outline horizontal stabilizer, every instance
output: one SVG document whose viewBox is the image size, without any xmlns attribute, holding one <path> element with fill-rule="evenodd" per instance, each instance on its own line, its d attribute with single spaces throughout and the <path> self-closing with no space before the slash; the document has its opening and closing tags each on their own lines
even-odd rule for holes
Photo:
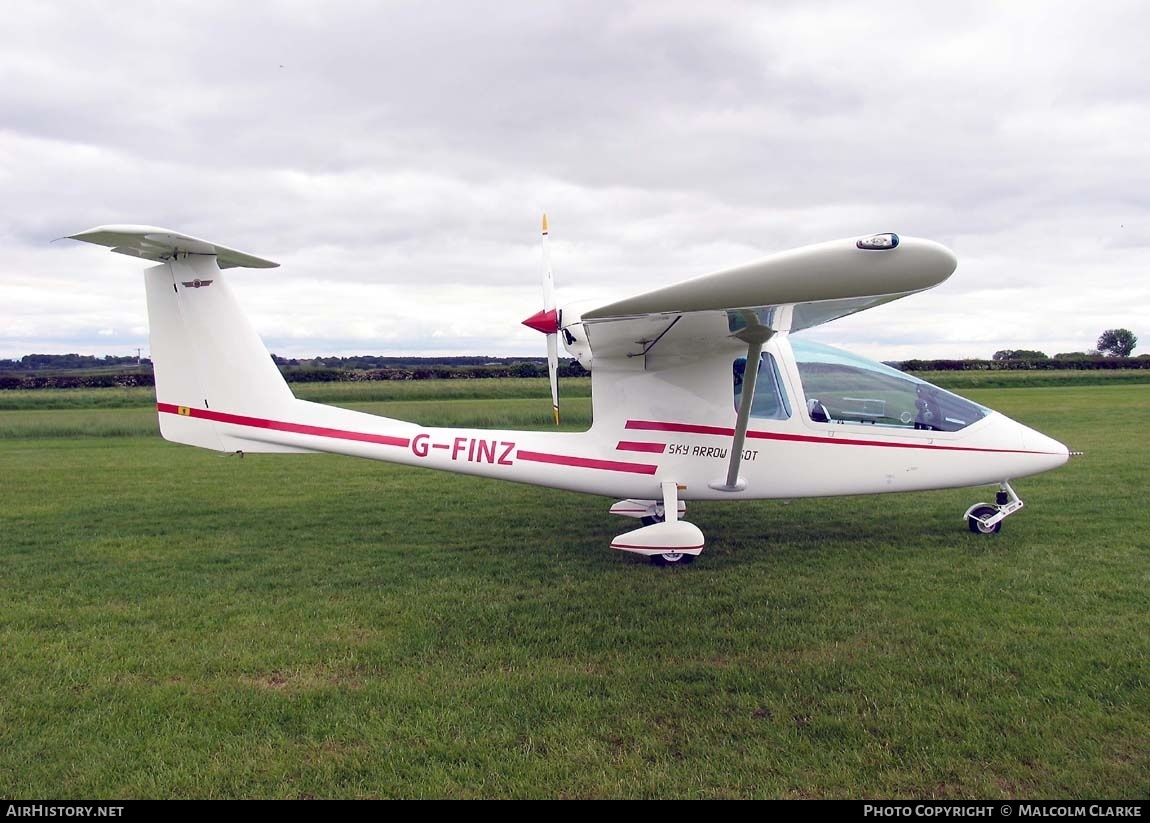
<svg viewBox="0 0 1150 823">
<path fill-rule="evenodd" d="M 152 261 L 163 262 L 177 258 L 181 255 L 215 255 L 219 269 L 236 267 L 255 268 L 278 268 L 278 263 L 261 258 L 221 245 L 159 227 L 135 225 L 105 225 L 68 236 L 72 239 L 109 247 L 115 252 Z"/>
</svg>

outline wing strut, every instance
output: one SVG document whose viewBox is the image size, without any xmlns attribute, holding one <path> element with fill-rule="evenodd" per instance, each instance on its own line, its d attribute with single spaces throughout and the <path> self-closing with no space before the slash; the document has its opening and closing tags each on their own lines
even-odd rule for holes
<svg viewBox="0 0 1150 823">
<path fill-rule="evenodd" d="M 753 322 L 738 332 L 734 336 L 748 343 L 748 351 L 743 380 L 742 393 L 731 447 L 730 460 L 725 480 L 709 484 L 711 488 L 722 491 L 735 492 L 744 490 L 747 484 L 739 478 L 739 470 L 757 382 L 759 363 L 764 345 L 775 332 L 752 317 Z"/>
</svg>

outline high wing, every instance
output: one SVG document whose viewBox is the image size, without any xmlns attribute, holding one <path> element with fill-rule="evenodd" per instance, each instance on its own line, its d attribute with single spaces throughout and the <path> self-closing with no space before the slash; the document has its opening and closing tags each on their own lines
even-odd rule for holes
<svg viewBox="0 0 1150 823">
<path fill-rule="evenodd" d="M 748 328 L 762 328 L 767 335 L 813 327 L 935 286 L 946 280 L 957 267 L 957 258 L 949 249 L 932 241 L 889 234 L 833 241 L 776 254 L 741 266 L 709 274 L 585 311 L 580 316 L 594 360 L 651 355 L 680 356 L 748 346 Z"/>
<path fill-rule="evenodd" d="M 722 355 L 745 356 L 747 364 L 757 363 L 771 336 L 808 328 L 936 286 L 952 274 L 958 263 L 953 253 L 935 242 L 888 233 L 825 243 L 780 253 L 739 267 L 713 273 L 583 312 L 579 319 L 595 365 L 592 376 L 626 370 L 625 362 L 641 363 L 644 370 L 661 367 L 665 385 L 676 379 L 665 369 L 668 364 L 684 364 Z M 758 367 L 746 368 L 725 477 L 708 485 L 723 492 L 740 492 L 747 486 L 739 474 L 755 393 Z M 597 384 L 593 397 L 602 396 Z M 603 364 L 615 363 L 604 372 Z"/>
</svg>

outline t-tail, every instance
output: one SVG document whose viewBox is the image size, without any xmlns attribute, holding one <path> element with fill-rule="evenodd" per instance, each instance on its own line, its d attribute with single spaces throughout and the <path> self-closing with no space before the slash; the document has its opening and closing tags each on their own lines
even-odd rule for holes
<svg viewBox="0 0 1150 823">
<path fill-rule="evenodd" d="M 415 427 L 408 423 L 297 400 L 237 300 L 224 270 L 237 267 L 275 268 L 277 263 L 166 229 L 146 226 L 119 225 L 98 227 L 70 236 L 74 239 L 111 247 L 113 251 L 160 263 L 145 271 L 151 349 L 161 434 L 169 441 L 225 452 L 310 452 L 302 435 L 316 436 L 354 426 L 362 438 L 393 436 Z"/>
</svg>

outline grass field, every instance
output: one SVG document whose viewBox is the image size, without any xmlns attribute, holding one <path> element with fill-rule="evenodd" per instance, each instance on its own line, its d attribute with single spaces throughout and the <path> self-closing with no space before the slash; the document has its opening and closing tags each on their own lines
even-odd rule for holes
<svg viewBox="0 0 1150 823">
<path fill-rule="evenodd" d="M 498 378 L 494 379 L 302 383 L 292 384 L 292 391 L 300 398 L 319 402 L 349 405 L 358 403 L 469 400 L 508 400 L 548 397 L 548 380 L 537 378 Z M 1058 371 L 952 371 L 915 373 L 920 377 L 945 388 L 958 391 L 987 388 L 1031 388 L 1035 387 L 1109 385 L 1132 383 L 1150 383 L 1150 370 L 1062 370 Z M 150 387 L 47 390 L 0 390 L 0 411 L 145 408 L 154 404 L 154 389 Z M 590 378 L 563 378 L 561 382 L 561 398 L 589 398 L 591 393 Z"/>
<path fill-rule="evenodd" d="M 992 495 L 989 489 L 776 503 L 692 504 L 689 515 L 709 537 L 706 553 L 691 567 L 656 568 L 606 547 L 629 524 L 605 514 L 609 500 L 328 456 L 222 456 L 159 441 L 148 402 L 74 395 L 10 402 L 0 417 L 0 797 L 1063 797 L 1144 798 L 1150 795 L 1150 540 L 1144 508 L 1150 447 L 1150 384 L 980 389 L 965 393 L 1087 453 L 1060 470 L 1016 483 L 1027 505 L 995 538 L 971 536 L 959 518 L 967 505 Z M 316 395 L 349 387 L 296 387 L 301 395 L 427 422 L 545 425 L 549 409 L 542 383 L 530 392 L 467 381 L 504 394 L 451 398 L 411 383 L 413 395 Z M 571 428 L 586 426 L 590 403 L 575 390 L 566 404 Z"/>
</svg>

